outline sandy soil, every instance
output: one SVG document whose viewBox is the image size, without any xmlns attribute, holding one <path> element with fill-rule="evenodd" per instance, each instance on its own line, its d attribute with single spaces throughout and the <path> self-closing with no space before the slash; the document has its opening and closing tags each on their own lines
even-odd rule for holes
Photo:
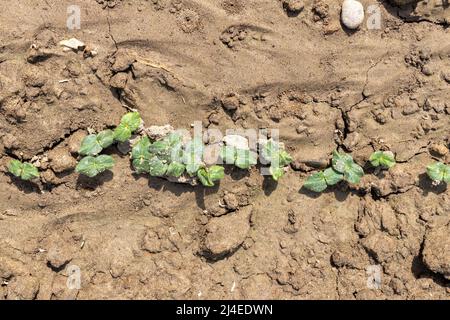
<svg viewBox="0 0 450 320">
<path fill-rule="evenodd" d="M 450 162 L 450 9 L 447 1 L 431 0 L 401 9 L 391 6 L 387 1 L 363 0 L 364 6 L 379 4 L 382 20 L 382 30 L 368 30 L 365 24 L 358 32 L 348 32 L 339 23 L 341 1 L 304 0 L 301 12 L 290 12 L 290 4 L 277 0 L 78 0 L 81 11 L 81 30 L 69 31 L 66 26 L 67 7 L 75 1 L 2 0 L 0 6 L 0 235 L 0 299 L 375 299 L 448 299 L 450 295 L 450 190 L 443 185 L 434 188 L 424 174 L 426 165 L 435 160 Z M 207 189 L 171 183 L 161 179 L 132 175 L 128 157 L 111 147 L 108 151 L 118 162 L 114 170 L 95 179 L 84 178 L 73 172 L 76 146 L 89 128 L 97 130 L 114 126 L 129 107 L 139 110 L 147 124 L 171 124 L 177 128 L 189 128 L 194 121 L 202 121 L 204 128 L 280 128 L 280 137 L 295 158 L 290 172 L 277 184 L 263 178 L 257 170 L 245 172 L 228 168 L 225 180 L 217 188 Z M 389 172 L 376 175 L 369 169 L 360 186 L 353 188 L 343 185 L 317 196 L 300 188 L 310 172 L 326 166 L 335 148 L 346 150 L 363 166 L 373 150 L 391 149 L 400 163 Z M 12 158 L 41 160 L 42 180 L 35 184 L 20 182 L 5 172 L 5 164 Z M 88 44 L 87 52 L 63 51 L 57 42 L 74 37 Z M 66 286 L 70 269 L 81 273 L 81 289 Z M 373 270 L 379 270 L 380 286 L 367 285 Z"/>
</svg>

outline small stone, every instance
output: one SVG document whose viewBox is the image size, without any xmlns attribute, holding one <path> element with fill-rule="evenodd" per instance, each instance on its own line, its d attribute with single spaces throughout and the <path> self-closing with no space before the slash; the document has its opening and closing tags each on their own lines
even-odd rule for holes
<svg viewBox="0 0 450 320">
<path fill-rule="evenodd" d="M 68 40 L 63 40 L 59 42 L 59 45 L 64 47 L 69 48 L 76 51 L 80 50 L 84 50 L 84 49 L 86 46 L 83 42 L 75 38 L 72 38 Z"/>
<path fill-rule="evenodd" d="M 50 166 L 54 172 L 59 173 L 69 170 L 73 169 L 77 165 L 77 161 L 73 158 L 69 152 L 69 150 L 65 148 L 55 148 L 49 152 L 48 157 L 50 161 Z"/>
<path fill-rule="evenodd" d="M 427 76 L 430 76 L 434 74 L 432 69 L 429 66 L 425 65 L 424 67 L 423 65 L 422 72 L 423 74 Z"/>
<path fill-rule="evenodd" d="M 297 12 L 301 11 L 304 7 L 304 4 L 302 0 L 284 0 L 284 5 L 287 10 L 291 12 Z"/>
<path fill-rule="evenodd" d="M 445 226 L 431 229 L 426 233 L 425 237 L 423 253 L 423 260 L 430 270 L 436 273 L 440 274 L 448 280 L 450 280 L 450 257 L 448 253 L 450 250 L 450 237 L 448 237 L 450 230 L 450 224 Z"/>
<path fill-rule="evenodd" d="M 248 139 L 242 136 L 236 135 L 228 135 L 223 138 L 223 142 L 228 146 L 230 146 L 234 147 L 238 149 L 247 150 L 249 150 L 249 143 Z"/>
<path fill-rule="evenodd" d="M 222 105 L 225 110 L 230 111 L 235 111 L 239 106 L 239 98 L 233 95 L 225 98 L 222 101 Z"/>
<path fill-rule="evenodd" d="M 165 137 L 174 131 L 174 128 L 170 125 L 167 125 L 163 126 L 150 126 L 149 128 L 145 128 L 144 130 L 148 137 L 153 140 L 159 140 Z"/>
<path fill-rule="evenodd" d="M 250 219 L 252 207 L 248 206 L 240 210 L 235 213 L 216 218 L 211 219 L 206 226 L 207 233 L 205 241 L 205 250 L 215 258 L 222 256 L 237 249 L 245 240 L 250 228 Z"/>
<path fill-rule="evenodd" d="M 441 157 L 446 155 L 449 153 L 449 149 L 443 144 L 435 143 L 436 144 L 432 144 L 429 149 L 431 153 Z"/>
<path fill-rule="evenodd" d="M 239 207 L 239 203 L 238 199 L 234 193 L 226 193 L 223 199 L 226 206 L 228 210 L 234 211 Z"/>
<path fill-rule="evenodd" d="M 364 20 L 364 9 L 363 5 L 359 2 L 355 0 L 345 0 L 342 5 L 342 9 L 341 18 L 342 22 L 347 28 L 352 30 L 357 29 L 361 25 Z"/>
<path fill-rule="evenodd" d="M 125 73 L 121 72 L 114 75 L 110 80 L 110 86 L 114 88 L 123 89 L 125 88 L 128 80 L 128 76 L 127 73 Z"/>
<path fill-rule="evenodd" d="M 80 130 L 72 134 L 68 140 L 67 144 L 68 146 L 69 152 L 72 154 L 77 154 L 80 147 L 82 141 L 86 135 L 84 131 Z"/>
</svg>

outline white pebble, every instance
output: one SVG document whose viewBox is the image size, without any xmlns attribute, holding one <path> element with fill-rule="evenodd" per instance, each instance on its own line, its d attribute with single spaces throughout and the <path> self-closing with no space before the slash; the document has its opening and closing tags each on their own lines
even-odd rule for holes
<svg viewBox="0 0 450 320">
<path fill-rule="evenodd" d="M 249 149 L 249 143 L 248 139 L 242 136 L 236 135 L 228 135 L 223 138 L 223 142 L 228 146 L 230 146 L 234 147 L 238 149 L 247 150 Z"/>
<path fill-rule="evenodd" d="M 364 19 L 364 8 L 362 4 L 358 1 L 354 0 L 345 0 L 343 3 L 341 16 L 342 22 L 347 28 L 352 29 L 357 29 L 362 23 Z"/>
</svg>

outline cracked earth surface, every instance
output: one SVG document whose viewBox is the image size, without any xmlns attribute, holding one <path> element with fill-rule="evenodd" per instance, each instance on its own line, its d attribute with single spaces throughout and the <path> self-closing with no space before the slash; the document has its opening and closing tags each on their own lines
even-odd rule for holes
<svg viewBox="0 0 450 320">
<path fill-rule="evenodd" d="M 175 0 L 130 1 L 80 0 L 82 29 L 69 32 L 66 27 L 67 9 L 71 1 L 48 0 L 44 2 L 2 0 L 0 15 L 0 220 L 0 299 L 427 299 L 449 299 L 450 293 L 450 191 L 444 186 L 433 186 L 423 172 L 431 161 L 450 162 L 450 9 L 440 0 L 421 1 L 415 8 L 394 8 L 385 1 L 360 1 L 366 6 L 378 3 L 382 17 L 382 30 L 343 31 L 339 21 L 340 1 L 303 1 L 305 7 L 297 16 L 289 15 L 280 0 L 222 1 Z M 112 147 L 106 151 L 117 161 L 113 171 L 89 180 L 73 172 L 79 143 L 87 131 L 114 127 L 128 108 L 138 109 L 147 125 L 172 125 L 176 128 L 189 128 L 194 121 L 202 121 L 203 127 L 221 129 L 276 128 L 295 160 L 289 172 L 277 185 L 263 178 L 256 169 L 245 172 L 228 168 L 226 177 L 217 188 L 207 189 L 176 184 L 160 179 L 132 175 L 128 158 Z M 333 149 L 349 151 L 367 173 L 359 186 L 340 185 L 318 196 L 302 189 L 307 175 L 328 165 Z M 12 158 L 32 161 L 40 166 L 41 180 L 34 184 L 19 182 L 6 173 L 5 166 Z M 399 163 L 389 172 L 376 172 L 365 164 L 372 151 L 393 150 Z M 57 42 L 73 37 L 82 40 L 97 56 L 62 50 Z M 81 273 L 81 289 L 67 288 L 69 267 L 77 266 Z M 380 267 L 380 287 L 367 286 L 370 266 Z"/>
</svg>

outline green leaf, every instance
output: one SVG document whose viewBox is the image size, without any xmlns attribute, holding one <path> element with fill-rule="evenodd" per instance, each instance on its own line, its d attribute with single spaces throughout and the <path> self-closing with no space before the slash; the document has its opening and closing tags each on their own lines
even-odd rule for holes
<svg viewBox="0 0 450 320">
<path fill-rule="evenodd" d="M 124 125 L 130 129 L 132 133 L 133 132 L 136 131 L 139 127 L 141 123 L 141 117 L 139 113 L 137 112 L 132 112 L 125 114 L 122 118 L 120 124 L 123 125 Z"/>
<path fill-rule="evenodd" d="M 236 157 L 235 164 L 238 168 L 243 169 L 247 169 L 251 167 L 252 166 L 257 164 L 257 155 L 253 152 L 249 150 L 236 149 Z"/>
<path fill-rule="evenodd" d="M 200 138 L 195 138 L 187 143 L 183 157 L 183 162 L 186 166 L 186 171 L 187 169 L 188 174 L 192 176 L 196 174 L 203 164 L 202 160 L 203 154 L 203 144 Z"/>
<path fill-rule="evenodd" d="M 149 138 L 146 136 L 137 141 L 133 146 L 131 155 L 133 160 L 134 159 L 142 159 L 147 158 L 147 160 L 150 156 L 149 148 L 151 143 L 150 142 Z"/>
<path fill-rule="evenodd" d="M 280 148 L 279 144 L 273 141 L 274 140 L 269 140 L 263 147 L 261 151 L 261 154 L 262 156 L 267 162 L 272 163 L 277 153 L 278 154 L 279 154 Z"/>
<path fill-rule="evenodd" d="M 226 164 L 230 165 L 234 165 L 236 160 L 237 154 L 237 150 L 235 147 L 229 146 L 222 146 L 220 153 L 220 158 L 221 158 L 223 163 Z"/>
<path fill-rule="evenodd" d="M 293 160 L 293 159 L 285 150 L 281 150 L 279 153 L 279 165 L 280 167 L 284 167 L 290 164 Z"/>
<path fill-rule="evenodd" d="M 15 176 L 21 178 L 21 179 L 26 181 L 34 179 L 39 177 L 39 173 L 37 168 L 33 165 L 30 163 L 26 163 L 28 162 L 23 163 L 18 160 L 11 160 L 11 161 L 8 166 L 8 171 Z"/>
<path fill-rule="evenodd" d="M 215 182 L 224 178 L 224 167 L 216 165 L 214 165 L 210 167 L 209 166 L 208 170 L 211 181 Z"/>
<path fill-rule="evenodd" d="M 168 167 L 167 163 L 164 162 L 156 157 L 154 157 L 150 159 L 148 163 L 149 165 L 149 171 L 148 171 L 151 176 L 161 177 L 165 175 L 167 171 Z"/>
<path fill-rule="evenodd" d="M 92 134 L 87 136 L 82 140 L 79 152 L 80 155 L 86 155 L 93 156 L 99 154 L 103 149 L 104 148 L 100 145 L 96 134 Z"/>
<path fill-rule="evenodd" d="M 132 160 L 133 167 L 135 170 L 137 174 L 148 173 L 150 170 L 149 159 L 147 158 L 136 158 Z"/>
<path fill-rule="evenodd" d="M 223 178 L 224 176 L 224 168 L 220 166 L 216 165 L 215 165 L 208 168 L 202 168 L 198 170 L 197 175 L 201 183 L 205 186 L 210 187 L 214 186 L 214 182 L 219 180 Z"/>
<path fill-rule="evenodd" d="M 201 163 L 197 162 L 186 163 L 186 169 L 187 173 L 191 176 L 194 176 L 198 171 L 201 167 Z"/>
<path fill-rule="evenodd" d="M 327 185 L 331 186 L 336 184 L 342 180 L 344 179 L 344 178 L 343 174 L 337 172 L 332 168 L 328 168 L 323 172 L 323 176 L 325 180 Z"/>
<path fill-rule="evenodd" d="M 124 142 L 131 138 L 132 133 L 138 129 L 142 121 L 139 113 L 137 112 L 131 112 L 126 114 L 122 117 L 122 118 L 120 123 L 114 131 L 114 139 L 120 142 Z"/>
<path fill-rule="evenodd" d="M 184 164 L 177 162 L 174 162 L 170 163 L 167 170 L 167 174 L 168 176 L 179 177 L 183 174 L 186 168 Z"/>
<path fill-rule="evenodd" d="M 333 154 L 332 165 L 333 169 L 339 173 L 343 174 L 346 181 L 350 183 L 355 184 L 359 183 L 361 178 L 364 174 L 362 167 L 355 163 L 351 155 L 343 153 L 339 153 L 335 150 Z"/>
<path fill-rule="evenodd" d="M 76 168 L 76 172 L 77 172 L 92 178 L 105 171 L 113 168 L 114 164 L 114 160 L 111 156 L 107 155 L 101 155 L 96 157 L 88 156 L 82 159 L 78 164 Z"/>
<path fill-rule="evenodd" d="M 120 142 L 124 142 L 131 138 L 132 134 L 132 130 L 127 125 L 123 124 L 119 124 L 114 131 L 114 138 L 115 140 Z"/>
<path fill-rule="evenodd" d="M 208 171 L 204 168 L 200 169 L 199 169 L 197 173 L 197 176 L 202 184 L 205 186 L 209 187 L 213 187 L 214 186 L 214 182 L 212 182 L 209 176 Z"/>
<path fill-rule="evenodd" d="M 349 165 L 349 166 L 344 173 L 344 177 L 347 182 L 354 184 L 358 184 L 363 176 L 364 176 L 364 172 L 362 167 L 357 164 L 353 162 L 353 163 Z"/>
<path fill-rule="evenodd" d="M 371 155 L 369 160 L 374 167 L 382 166 L 384 168 L 389 168 L 393 167 L 396 163 L 394 154 L 390 151 L 376 151 Z"/>
<path fill-rule="evenodd" d="M 282 177 L 284 176 L 284 172 L 285 173 L 283 168 L 271 166 L 270 168 L 270 172 L 272 176 L 272 178 L 276 181 L 277 181 Z"/>
<path fill-rule="evenodd" d="M 308 177 L 303 186 L 307 189 L 312 191 L 315 192 L 319 193 L 323 191 L 327 188 L 327 184 L 324 172 L 317 172 Z"/>
<path fill-rule="evenodd" d="M 108 130 L 101 131 L 97 136 L 97 141 L 98 143 L 103 149 L 108 147 L 112 145 L 114 141 L 114 133 L 113 131 L 108 129 Z"/>
<path fill-rule="evenodd" d="M 446 165 L 445 164 L 441 162 L 437 162 L 437 163 L 432 164 L 427 167 L 427 173 L 430 178 L 434 181 L 439 182 L 443 181 L 446 183 L 450 183 L 450 166 Z"/>
<path fill-rule="evenodd" d="M 33 165 L 29 163 L 25 162 L 23 165 L 22 173 L 21 175 L 21 179 L 26 180 L 31 180 L 39 177 L 39 173 L 37 168 Z"/>
<path fill-rule="evenodd" d="M 354 162 L 352 156 L 348 154 L 344 153 L 340 153 L 336 151 L 333 151 L 332 165 L 335 170 L 340 173 L 345 173 L 351 166 Z"/>
<path fill-rule="evenodd" d="M 23 168 L 23 164 L 21 161 L 17 160 L 11 160 L 8 166 L 8 171 L 12 174 L 17 177 L 20 177 L 22 173 Z"/>
</svg>

